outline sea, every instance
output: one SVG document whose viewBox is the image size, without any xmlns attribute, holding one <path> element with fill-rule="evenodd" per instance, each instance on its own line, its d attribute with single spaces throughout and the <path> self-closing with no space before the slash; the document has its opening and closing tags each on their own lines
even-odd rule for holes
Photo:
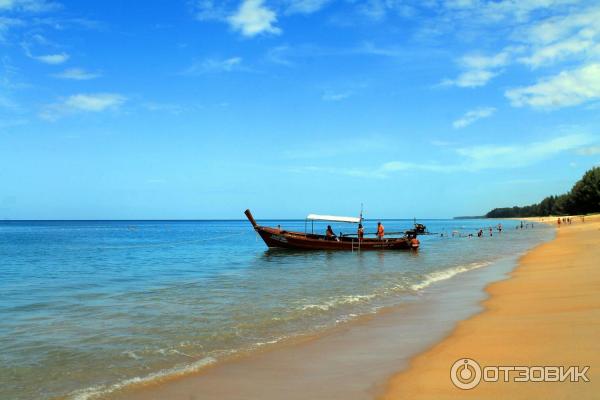
<svg viewBox="0 0 600 400">
<path fill-rule="evenodd" d="M 169 377 L 193 373 L 235 355 L 250 353 L 288 339 L 317 334 L 380 310 L 416 301 L 434 285 L 447 279 L 460 280 L 464 274 L 516 256 L 554 237 L 554 230 L 544 224 L 525 225 L 513 220 L 470 219 L 466 220 L 420 220 L 432 234 L 422 237 L 419 251 L 297 251 L 267 248 L 246 220 L 208 221 L 0 221 L 0 399 L 93 399 L 106 397 L 115 391 Z M 293 230 L 325 231 L 325 223 L 306 224 L 304 220 L 263 220 L 258 223 Z M 413 220 L 383 220 L 387 233 L 411 228 Z M 334 232 L 353 233 L 355 225 L 332 224 Z M 376 221 L 365 221 L 365 232 L 375 232 Z M 484 229 L 483 237 L 477 237 L 478 229 Z"/>
</svg>

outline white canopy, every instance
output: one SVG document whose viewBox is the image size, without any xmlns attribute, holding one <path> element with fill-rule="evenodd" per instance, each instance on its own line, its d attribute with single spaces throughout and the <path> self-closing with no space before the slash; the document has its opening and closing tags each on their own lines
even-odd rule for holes
<svg viewBox="0 0 600 400">
<path fill-rule="evenodd" d="M 341 222 L 352 223 L 360 223 L 360 218 L 356 217 L 335 216 L 329 215 L 323 215 L 309 214 L 306 219 L 310 220 L 329 221 Z"/>
</svg>

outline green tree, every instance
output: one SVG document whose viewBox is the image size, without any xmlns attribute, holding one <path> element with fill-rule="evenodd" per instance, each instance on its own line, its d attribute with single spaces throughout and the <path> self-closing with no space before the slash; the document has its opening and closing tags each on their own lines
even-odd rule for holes
<svg viewBox="0 0 600 400">
<path fill-rule="evenodd" d="M 497 208 L 487 213 L 485 217 L 492 218 L 525 217 L 573 214 L 584 214 L 600 212 L 600 167 L 595 167 L 585 173 L 583 177 L 575 184 L 569 193 L 564 194 L 557 196 L 549 196 L 542 200 L 540 203 L 522 207 L 515 206 L 513 207 Z"/>
<path fill-rule="evenodd" d="M 585 214 L 600 211 L 600 167 L 595 167 L 585 173 L 581 180 L 576 183 L 571 190 L 569 200 L 567 204 L 568 211 L 575 214 Z"/>
</svg>

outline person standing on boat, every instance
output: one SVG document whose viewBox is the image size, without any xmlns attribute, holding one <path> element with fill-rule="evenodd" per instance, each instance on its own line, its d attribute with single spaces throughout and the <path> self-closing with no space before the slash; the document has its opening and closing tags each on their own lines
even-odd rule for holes
<svg viewBox="0 0 600 400">
<path fill-rule="evenodd" d="M 336 236 L 332 229 L 333 228 L 329 225 L 328 224 L 326 231 L 326 238 L 331 239 L 335 238 Z"/>
<path fill-rule="evenodd" d="M 380 223 L 382 222 L 378 222 L 377 228 L 377 232 L 376 234 L 379 240 L 383 240 L 384 234 L 384 226 Z"/>
<path fill-rule="evenodd" d="M 364 229 L 361 223 L 359 223 L 357 231 L 358 240 L 361 241 L 363 240 L 364 236 Z"/>
</svg>

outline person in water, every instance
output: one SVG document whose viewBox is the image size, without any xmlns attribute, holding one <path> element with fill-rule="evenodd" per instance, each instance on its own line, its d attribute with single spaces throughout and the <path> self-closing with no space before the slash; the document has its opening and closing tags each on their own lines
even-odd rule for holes
<svg viewBox="0 0 600 400">
<path fill-rule="evenodd" d="M 357 233 L 359 241 L 362 241 L 364 237 L 364 229 L 361 223 L 359 223 L 357 231 Z"/>
<path fill-rule="evenodd" d="M 331 226 L 329 225 L 328 225 L 326 230 L 326 234 L 325 234 L 328 239 L 332 239 L 336 237 L 335 233 L 333 231 Z"/>
<path fill-rule="evenodd" d="M 380 223 L 382 222 L 378 222 L 377 228 L 377 232 L 376 234 L 379 240 L 383 240 L 384 234 L 384 226 Z"/>
</svg>

